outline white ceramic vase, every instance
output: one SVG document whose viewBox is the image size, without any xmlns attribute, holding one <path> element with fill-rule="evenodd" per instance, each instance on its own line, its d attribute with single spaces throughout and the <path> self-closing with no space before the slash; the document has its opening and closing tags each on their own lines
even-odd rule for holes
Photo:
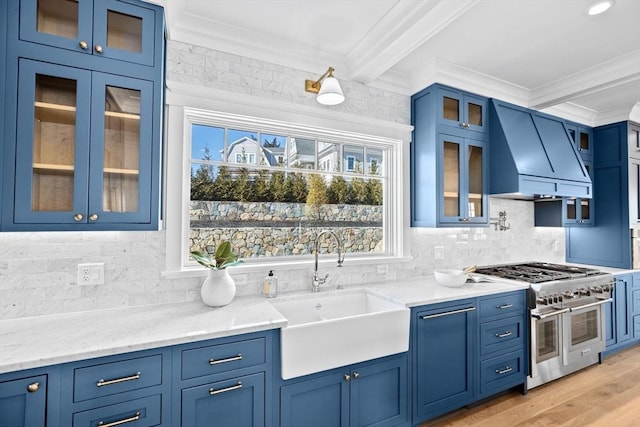
<svg viewBox="0 0 640 427">
<path fill-rule="evenodd" d="M 220 270 L 210 270 L 201 287 L 201 297 L 204 303 L 209 306 L 216 307 L 227 305 L 232 301 L 235 296 L 236 290 L 235 282 L 226 269 Z"/>
</svg>

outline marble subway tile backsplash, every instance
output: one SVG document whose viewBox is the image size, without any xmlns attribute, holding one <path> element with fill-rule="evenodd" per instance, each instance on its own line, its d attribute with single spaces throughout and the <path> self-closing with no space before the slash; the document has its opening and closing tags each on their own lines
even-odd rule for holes
<svg viewBox="0 0 640 427">
<path fill-rule="evenodd" d="M 89 310 L 199 300 L 200 277 L 170 278 L 161 277 L 165 266 L 165 232 L 68 232 L 0 233 L 0 318 L 4 319 Z M 409 229 L 411 258 L 405 261 L 388 263 L 387 273 L 380 274 L 370 265 L 349 265 L 349 255 L 341 269 L 322 266 L 322 272 L 330 272 L 329 286 L 334 286 L 338 280 L 343 285 L 358 285 L 383 280 L 402 280 L 407 278 L 431 274 L 436 268 L 460 268 L 475 264 L 480 265 L 531 260 L 564 262 L 564 230 L 560 228 L 537 228 L 533 226 L 533 202 L 491 199 L 492 218 L 500 211 L 506 211 L 511 228 L 506 231 L 497 231 L 491 228 Z M 279 292 L 308 289 L 313 267 L 310 261 L 308 267 L 289 270 L 277 269 Z M 105 266 L 105 285 L 79 285 L 77 281 L 77 263 L 103 262 Z M 239 295 L 252 295 L 258 292 L 266 271 L 232 270 L 231 274 L 236 279 Z M 437 251 L 442 253 L 444 259 L 434 259 Z"/>
</svg>

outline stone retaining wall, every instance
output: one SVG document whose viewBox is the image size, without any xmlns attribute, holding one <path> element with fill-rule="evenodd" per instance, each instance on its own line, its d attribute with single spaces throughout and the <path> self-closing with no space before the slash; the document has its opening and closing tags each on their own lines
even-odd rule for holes
<svg viewBox="0 0 640 427">
<path fill-rule="evenodd" d="M 318 209 L 311 209 L 306 204 L 290 203 L 260 203 L 192 201 L 190 209 L 191 226 L 190 243 L 191 250 L 204 250 L 211 253 L 220 242 L 230 240 L 235 251 L 242 258 L 261 256 L 283 256 L 312 254 L 316 235 L 322 230 L 330 229 L 340 236 L 346 252 L 382 252 L 384 248 L 382 222 L 382 206 L 348 205 L 326 205 Z M 335 243 L 330 241 L 330 236 L 324 235 L 320 243 L 321 252 L 333 251 Z"/>
</svg>

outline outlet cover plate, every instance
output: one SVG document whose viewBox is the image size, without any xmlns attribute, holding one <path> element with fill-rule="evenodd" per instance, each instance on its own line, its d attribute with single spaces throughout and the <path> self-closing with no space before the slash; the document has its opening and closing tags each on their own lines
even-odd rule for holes
<svg viewBox="0 0 640 427">
<path fill-rule="evenodd" d="M 77 277 L 78 284 L 83 285 L 99 285 L 104 284 L 104 263 L 85 263 L 81 264 L 78 264 Z"/>
</svg>

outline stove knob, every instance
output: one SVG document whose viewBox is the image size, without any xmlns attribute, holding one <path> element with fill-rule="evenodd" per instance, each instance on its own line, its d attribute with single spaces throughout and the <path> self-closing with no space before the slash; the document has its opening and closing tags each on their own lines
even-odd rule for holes
<svg viewBox="0 0 640 427">
<path fill-rule="evenodd" d="M 558 295 L 558 301 L 560 304 L 563 300 L 563 296 L 562 295 Z"/>
</svg>

